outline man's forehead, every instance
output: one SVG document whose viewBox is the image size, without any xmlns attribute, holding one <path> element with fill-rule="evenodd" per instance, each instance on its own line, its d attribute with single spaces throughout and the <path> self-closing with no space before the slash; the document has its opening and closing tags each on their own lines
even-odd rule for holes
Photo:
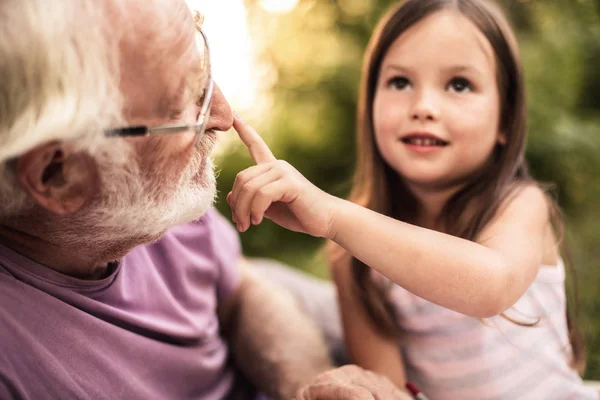
<svg viewBox="0 0 600 400">
<path fill-rule="evenodd" d="M 125 99 L 127 111 L 134 115 L 156 113 L 158 106 L 163 112 L 182 97 L 185 88 L 190 85 L 189 78 L 197 71 L 198 57 L 194 37 L 194 22 L 190 12 L 184 2 L 171 2 L 172 6 L 163 11 L 159 6 L 153 10 L 140 10 L 133 5 L 129 10 L 132 19 L 127 38 L 121 43 L 121 86 Z M 154 0 L 150 2 L 166 4 L 166 1 Z M 173 3 L 179 3 L 179 6 L 173 6 Z"/>
<path fill-rule="evenodd" d="M 147 0 L 143 1 L 127 1 L 123 12 L 126 28 L 121 34 L 123 35 L 122 42 L 126 48 L 131 47 L 137 50 L 137 53 L 141 53 L 145 50 L 168 47 L 169 43 L 177 42 L 189 39 L 190 32 L 194 31 L 194 21 L 191 13 L 184 0 Z"/>
</svg>

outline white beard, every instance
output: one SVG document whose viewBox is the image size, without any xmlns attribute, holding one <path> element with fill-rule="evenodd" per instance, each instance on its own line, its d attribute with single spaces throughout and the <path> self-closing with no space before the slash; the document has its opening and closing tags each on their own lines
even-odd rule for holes
<svg viewBox="0 0 600 400">
<path fill-rule="evenodd" d="M 198 219 L 213 205 L 216 195 L 216 182 L 213 163 L 209 154 L 215 139 L 204 136 L 200 145 L 178 182 L 167 189 L 159 187 L 148 178 L 128 154 L 130 148 L 125 148 L 121 154 L 113 148 L 110 153 L 105 152 L 95 154 L 100 167 L 101 195 L 93 204 L 77 213 L 69 222 L 69 227 L 63 226 L 60 233 L 61 239 L 73 245 L 90 245 L 90 239 L 99 248 L 116 244 L 141 244 L 157 240 L 171 227 Z M 92 232 L 82 236 L 81 232 Z"/>
</svg>

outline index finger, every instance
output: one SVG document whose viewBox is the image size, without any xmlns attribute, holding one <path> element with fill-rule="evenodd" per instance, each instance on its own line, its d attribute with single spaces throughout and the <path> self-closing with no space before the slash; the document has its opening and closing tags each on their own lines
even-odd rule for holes
<svg viewBox="0 0 600 400">
<path fill-rule="evenodd" d="M 238 116 L 236 115 L 234 120 L 233 127 L 237 132 L 242 141 L 247 147 L 252 158 L 256 164 L 260 164 L 275 161 L 276 159 L 272 152 L 259 134 L 249 125 Z"/>
</svg>

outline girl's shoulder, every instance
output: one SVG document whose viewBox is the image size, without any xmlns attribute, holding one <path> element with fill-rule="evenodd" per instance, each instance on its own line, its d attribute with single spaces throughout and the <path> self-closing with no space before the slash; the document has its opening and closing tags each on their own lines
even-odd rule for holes
<svg viewBox="0 0 600 400">
<path fill-rule="evenodd" d="M 526 183 L 514 188 L 502 202 L 495 216 L 482 232 L 480 239 L 492 237 L 499 234 L 504 234 L 504 237 L 516 240 L 520 238 L 540 238 L 536 241 L 541 247 L 543 264 L 550 265 L 556 264 L 559 258 L 558 242 L 557 238 L 561 230 L 561 223 L 558 219 L 557 209 L 553 201 L 543 188 L 535 183 Z"/>
<path fill-rule="evenodd" d="M 550 221 L 551 211 L 553 204 L 551 199 L 547 193 L 536 183 L 524 183 L 515 186 L 503 200 L 494 219 L 495 220 L 502 217 L 523 218 L 522 221 L 533 220 L 544 224 Z"/>
<path fill-rule="evenodd" d="M 550 225 L 551 218 L 550 208 L 551 204 L 547 195 L 539 186 L 534 183 L 532 184 L 522 184 L 513 188 L 504 197 L 493 217 L 486 225 L 479 235 L 479 239 L 492 237 L 502 235 L 505 237 L 515 235 L 522 236 L 523 233 L 532 234 L 541 234 L 544 230 L 546 226 Z"/>
</svg>

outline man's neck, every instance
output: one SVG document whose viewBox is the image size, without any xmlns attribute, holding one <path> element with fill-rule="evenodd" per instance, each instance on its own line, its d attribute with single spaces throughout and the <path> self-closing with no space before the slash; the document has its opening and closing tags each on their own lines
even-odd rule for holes
<svg viewBox="0 0 600 400">
<path fill-rule="evenodd" d="M 30 223 L 25 225 L 23 220 L 19 222 L 25 229 L 18 228 L 19 225 L 9 224 L 0 225 L 0 243 L 10 248 L 20 254 L 43 266 L 68 276 L 86 280 L 95 280 L 105 278 L 109 272 L 109 263 L 118 259 L 125 255 L 131 248 L 122 245 L 100 248 L 91 240 L 86 246 L 80 243 L 71 245 L 63 244 L 42 230 L 26 228 L 36 226 Z"/>
</svg>

